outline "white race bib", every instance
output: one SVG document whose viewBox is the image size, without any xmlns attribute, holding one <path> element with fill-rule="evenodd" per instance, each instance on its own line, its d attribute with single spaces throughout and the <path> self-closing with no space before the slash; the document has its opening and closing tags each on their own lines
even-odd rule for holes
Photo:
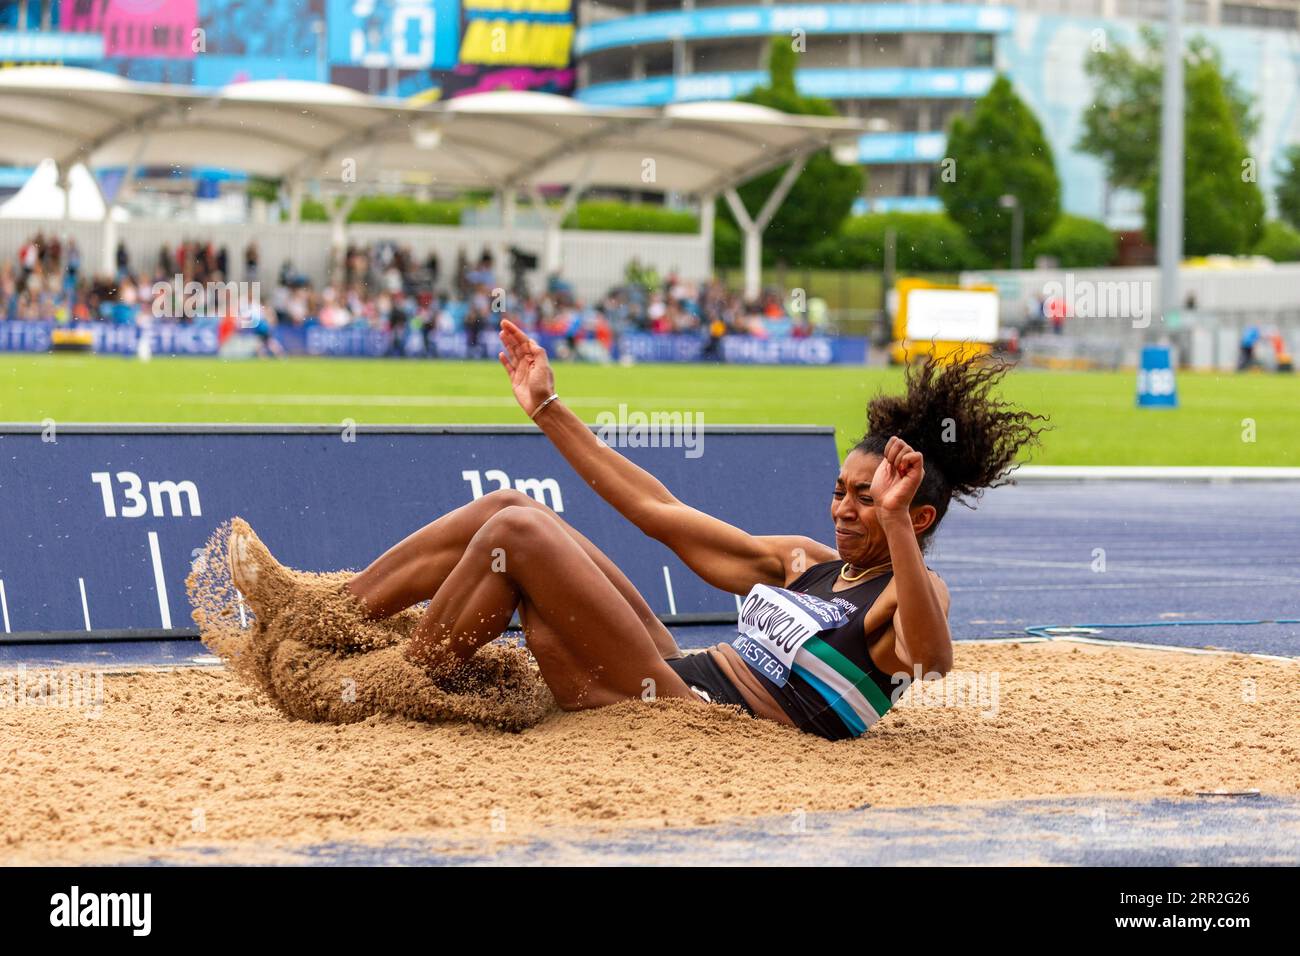
<svg viewBox="0 0 1300 956">
<path fill-rule="evenodd" d="M 784 687 L 789 678 L 797 651 L 806 641 L 820 632 L 837 627 L 847 620 L 847 615 L 836 605 L 812 595 L 760 584 L 754 586 L 742 604 L 738 617 L 739 634 L 732 645 L 751 668 L 780 687 Z"/>
</svg>

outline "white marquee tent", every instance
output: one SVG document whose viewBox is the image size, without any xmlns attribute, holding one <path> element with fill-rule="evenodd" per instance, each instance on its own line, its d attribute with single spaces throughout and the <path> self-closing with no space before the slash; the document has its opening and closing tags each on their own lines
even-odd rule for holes
<svg viewBox="0 0 1300 956">
<path fill-rule="evenodd" d="M 41 161 L 19 191 L 0 205 L 0 218 L 29 219 L 66 219 L 76 221 L 103 221 L 107 210 L 100 189 L 92 173 L 82 163 L 75 164 L 69 169 L 66 181 L 61 183 L 59 170 L 54 160 L 46 158 Z M 115 209 L 115 217 L 120 221 L 126 218 L 125 210 Z"/>
</svg>

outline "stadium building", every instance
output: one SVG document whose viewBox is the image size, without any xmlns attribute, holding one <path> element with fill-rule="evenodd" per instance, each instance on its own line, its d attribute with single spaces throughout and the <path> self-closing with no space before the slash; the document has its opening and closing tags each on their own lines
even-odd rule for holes
<svg viewBox="0 0 1300 956">
<path fill-rule="evenodd" d="M 726 0 L 578 0 L 575 51 L 578 97 L 591 103 L 634 105 L 735 97 L 764 81 L 769 36 L 789 34 L 803 46 L 797 83 L 804 93 L 833 100 L 844 114 L 864 119 L 869 131 L 858 142 L 858 160 L 869 167 L 868 194 L 860 205 L 878 211 L 939 209 L 934 190 L 949 121 L 988 89 L 998 72 L 1007 73 L 1042 123 L 1056 156 L 1065 210 L 1127 229 L 1142 224 L 1138 197 L 1110 191 L 1100 162 L 1075 150 L 1092 90 L 1082 64 L 1103 30 L 1109 43 L 1133 44 L 1144 25 L 1159 25 L 1166 13 L 1164 0 L 1021 0 L 1011 3 L 745 3 Z M 1187 34 L 1205 36 L 1220 52 L 1225 66 L 1252 98 L 1261 123 L 1251 146 L 1262 186 L 1271 203 L 1276 159 L 1288 144 L 1300 142 L 1300 0 L 1186 0 Z"/>
<path fill-rule="evenodd" d="M 495 89 L 532 90 L 565 94 L 573 91 L 572 44 L 574 30 L 572 0 L 0 0 L 0 68 L 59 65 L 100 70 L 136 80 L 216 89 L 249 81 L 286 80 L 332 83 L 370 94 L 421 102 Z M 139 211 L 167 217 L 178 190 L 203 199 L 230 199 L 231 214 L 242 218 L 243 196 L 222 184 L 245 179 L 235 170 L 197 169 L 183 171 L 142 169 L 139 178 L 151 187 L 140 192 L 135 205 L 155 198 L 159 208 Z M 0 168 L 0 199 L 14 193 L 32 176 L 32 169 Z"/>
<path fill-rule="evenodd" d="M 1092 93 L 1082 65 L 1103 32 L 1107 43 L 1134 44 L 1142 27 L 1161 24 L 1165 0 L 1013 0 L 1007 3 L 769 3 L 720 0 L 0 0 L 0 66 L 61 64 L 101 69 L 134 79 L 216 88 L 243 81 L 282 79 L 332 82 L 370 93 L 419 101 L 503 88 L 570 93 L 591 104 L 640 105 L 734 97 L 764 81 L 769 36 L 797 35 L 802 51 L 798 82 L 806 93 L 830 99 L 866 126 L 855 156 L 870 172 L 859 210 L 936 210 L 935 185 L 950 120 L 986 91 L 999 71 L 1007 73 L 1042 122 L 1056 157 L 1065 210 L 1125 229 L 1141 226 L 1139 197 L 1109 188 L 1100 161 L 1075 149 Z M 1189 33 L 1206 36 L 1255 105 L 1260 130 L 1251 147 L 1262 189 L 1271 205 L 1278 157 L 1288 144 L 1300 142 L 1300 0 L 1185 0 Z M 0 194 L 20 187 L 30 170 L 0 170 Z"/>
</svg>

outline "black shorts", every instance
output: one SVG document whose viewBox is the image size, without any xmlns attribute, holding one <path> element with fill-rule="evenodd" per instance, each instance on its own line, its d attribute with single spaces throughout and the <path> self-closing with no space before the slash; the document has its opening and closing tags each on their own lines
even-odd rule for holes
<svg viewBox="0 0 1300 956">
<path fill-rule="evenodd" d="M 667 665 L 695 692 L 711 703 L 738 706 L 746 713 L 754 717 L 754 713 L 738 689 L 712 657 L 711 651 L 686 654 L 683 658 L 666 661 Z"/>
</svg>

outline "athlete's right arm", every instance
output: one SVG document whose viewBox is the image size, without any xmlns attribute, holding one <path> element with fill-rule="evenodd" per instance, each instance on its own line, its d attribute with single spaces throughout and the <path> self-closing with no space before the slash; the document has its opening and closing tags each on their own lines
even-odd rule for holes
<svg viewBox="0 0 1300 956">
<path fill-rule="evenodd" d="M 586 483 L 642 532 L 666 545 L 703 580 L 723 590 L 744 594 L 757 582 L 781 587 L 803 570 L 804 565 L 823 558 L 808 558 L 810 552 L 818 553 L 826 547 L 801 536 L 756 536 L 680 501 L 659 480 L 601 441 L 573 411 L 556 399 L 538 415 L 537 424 Z"/>
<path fill-rule="evenodd" d="M 558 399 L 546 402 L 554 394 L 554 380 L 543 349 L 508 320 L 502 322 L 502 362 L 509 372 L 517 399 L 578 474 L 600 496 L 647 535 L 665 544 L 706 582 L 721 589 L 743 594 L 757 582 L 782 586 L 813 563 L 836 557 L 833 549 L 802 535 L 755 536 L 680 501 L 655 477 L 600 441 L 583 421 Z"/>
</svg>

